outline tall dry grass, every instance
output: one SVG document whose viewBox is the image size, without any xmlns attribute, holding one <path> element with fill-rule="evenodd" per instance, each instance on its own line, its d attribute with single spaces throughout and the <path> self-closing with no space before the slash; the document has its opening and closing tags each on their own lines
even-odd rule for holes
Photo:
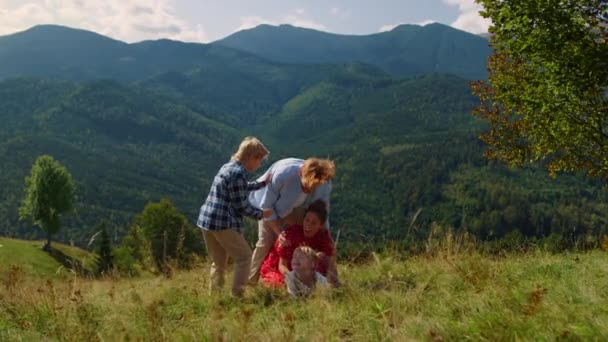
<svg viewBox="0 0 608 342">
<path fill-rule="evenodd" d="M 1 267 L 3 283 L 0 292 L 0 341 L 52 340 L 91 341 L 135 340 L 148 341 L 203 340 L 217 341 L 300 340 L 322 341 L 333 340 L 367 341 L 444 340 L 560 340 L 608 340 L 608 253 L 599 250 L 581 253 L 551 254 L 538 249 L 524 253 L 494 256 L 478 252 L 464 240 L 443 237 L 442 241 L 428 240 L 428 252 L 407 258 L 389 251 L 371 255 L 367 262 L 343 260 L 340 271 L 345 286 L 326 296 L 317 296 L 307 300 L 292 300 L 284 292 L 258 288 L 250 289 L 244 301 L 231 298 L 227 293 L 218 297 L 208 295 L 207 266 L 202 265 L 191 271 L 175 273 L 170 280 L 163 277 L 87 280 L 74 276 L 66 280 L 37 280 L 21 276 L 19 267 Z"/>
</svg>

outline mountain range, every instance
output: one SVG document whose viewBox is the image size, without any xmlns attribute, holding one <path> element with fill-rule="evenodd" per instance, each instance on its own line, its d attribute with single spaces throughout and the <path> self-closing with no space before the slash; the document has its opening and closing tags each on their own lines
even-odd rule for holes
<svg viewBox="0 0 608 342">
<path fill-rule="evenodd" d="M 240 31 L 214 43 L 215 44 L 249 52 L 278 62 L 311 64 L 320 63 L 339 63 L 362 62 L 377 66 L 393 75 L 401 77 L 432 73 L 449 73 L 468 79 L 483 79 L 487 77 L 485 63 L 490 51 L 487 39 L 461 31 L 439 23 L 434 23 L 423 26 L 413 25 L 399 25 L 390 31 L 367 35 L 342 35 L 285 25 L 276 26 L 262 25 L 252 29 Z"/>
<path fill-rule="evenodd" d="M 449 73 L 468 79 L 486 78 L 485 61 L 490 52 L 487 39 L 436 23 L 424 26 L 401 25 L 390 31 L 364 36 L 339 35 L 285 25 L 278 26 L 262 25 L 255 28 L 238 32 L 210 44 L 191 44 L 167 40 L 147 41 L 129 44 L 87 31 L 52 25 L 40 25 L 19 33 L 0 37 L 0 79 L 23 75 L 51 77 L 73 80 L 84 80 L 107 78 L 128 82 L 148 78 L 160 72 L 175 71 L 189 71 L 196 68 L 209 69 L 229 65 L 228 61 L 235 60 L 259 62 L 259 57 L 273 61 L 292 64 L 315 64 L 330 63 L 334 64 L 360 62 L 376 66 L 392 75 L 407 76 L 431 73 Z"/>
</svg>

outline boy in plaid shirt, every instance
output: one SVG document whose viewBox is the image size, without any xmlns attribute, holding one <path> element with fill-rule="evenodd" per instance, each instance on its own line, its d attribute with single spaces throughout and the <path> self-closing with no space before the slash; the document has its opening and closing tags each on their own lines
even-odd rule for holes
<svg viewBox="0 0 608 342">
<path fill-rule="evenodd" d="M 272 215 L 272 209 L 260 209 L 251 205 L 248 200 L 249 192 L 266 186 L 267 180 L 259 182 L 247 182 L 247 174 L 256 171 L 269 153 L 265 146 L 255 137 L 246 137 L 241 143 L 238 150 L 229 162 L 221 167 L 214 179 L 207 199 L 200 209 L 197 225 L 202 231 L 208 254 L 212 261 L 210 272 L 210 290 L 221 290 L 224 284 L 224 276 L 228 257 L 234 258 L 234 277 L 232 289 L 233 296 L 242 297 L 251 264 L 252 251 L 242 234 L 243 216 L 249 216 L 257 220 L 268 217 Z"/>
</svg>

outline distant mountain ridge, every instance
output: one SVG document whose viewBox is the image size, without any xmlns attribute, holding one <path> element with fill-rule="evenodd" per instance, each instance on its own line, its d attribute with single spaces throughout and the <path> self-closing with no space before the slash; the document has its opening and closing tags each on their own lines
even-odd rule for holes
<svg viewBox="0 0 608 342">
<path fill-rule="evenodd" d="M 401 25 L 390 31 L 363 36 L 341 35 L 286 25 L 277 26 L 261 25 L 252 29 L 240 31 L 211 44 L 186 43 L 164 39 L 130 44 L 89 31 L 54 25 L 39 25 L 18 33 L 0 37 L 0 79 L 26 76 L 59 78 L 78 81 L 104 78 L 130 82 L 145 79 L 164 72 L 175 71 L 185 72 L 197 68 L 221 67 L 235 60 L 252 60 L 263 63 L 265 59 L 281 63 L 297 63 L 312 64 L 329 63 L 338 64 L 360 62 L 374 65 L 398 77 L 435 73 L 450 73 L 466 79 L 477 79 L 486 78 L 485 61 L 490 52 L 487 39 L 435 23 L 424 26 Z"/>
<path fill-rule="evenodd" d="M 407 76 L 431 73 L 450 73 L 468 79 L 481 79 L 487 77 L 485 63 L 490 51 L 487 40 L 479 36 L 455 29 L 449 26 L 437 23 L 433 23 L 425 26 L 411 25 L 400 25 L 390 31 L 367 35 L 341 35 L 287 25 L 273 26 L 264 24 L 254 28 L 237 32 L 212 44 L 243 50 L 272 60 L 290 63 L 338 63 L 361 62 L 375 65 L 397 76 Z"/>
<path fill-rule="evenodd" d="M 39 25 L 18 33 L 0 37 L 0 80 L 13 77 L 48 77 L 75 81 L 105 79 L 109 79 L 125 82 L 131 82 L 146 79 L 163 72 L 174 71 L 184 72 L 203 67 L 207 68 L 220 66 L 235 59 L 242 60 L 253 60 L 257 63 L 263 63 L 264 59 L 234 49 L 204 44 L 186 43 L 164 39 L 130 44 L 109 38 L 89 31 L 54 25 Z"/>
</svg>

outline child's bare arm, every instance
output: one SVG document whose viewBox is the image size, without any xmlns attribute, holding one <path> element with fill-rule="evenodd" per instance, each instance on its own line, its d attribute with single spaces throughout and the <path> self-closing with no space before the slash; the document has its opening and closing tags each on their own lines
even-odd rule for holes
<svg viewBox="0 0 608 342">
<path fill-rule="evenodd" d="M 285 274 L 289 272 L 288 263 L 286 259 L 282 257 L 281 256 L 279 263 L 279 271 L 283 274 Z"/>
</svg>

